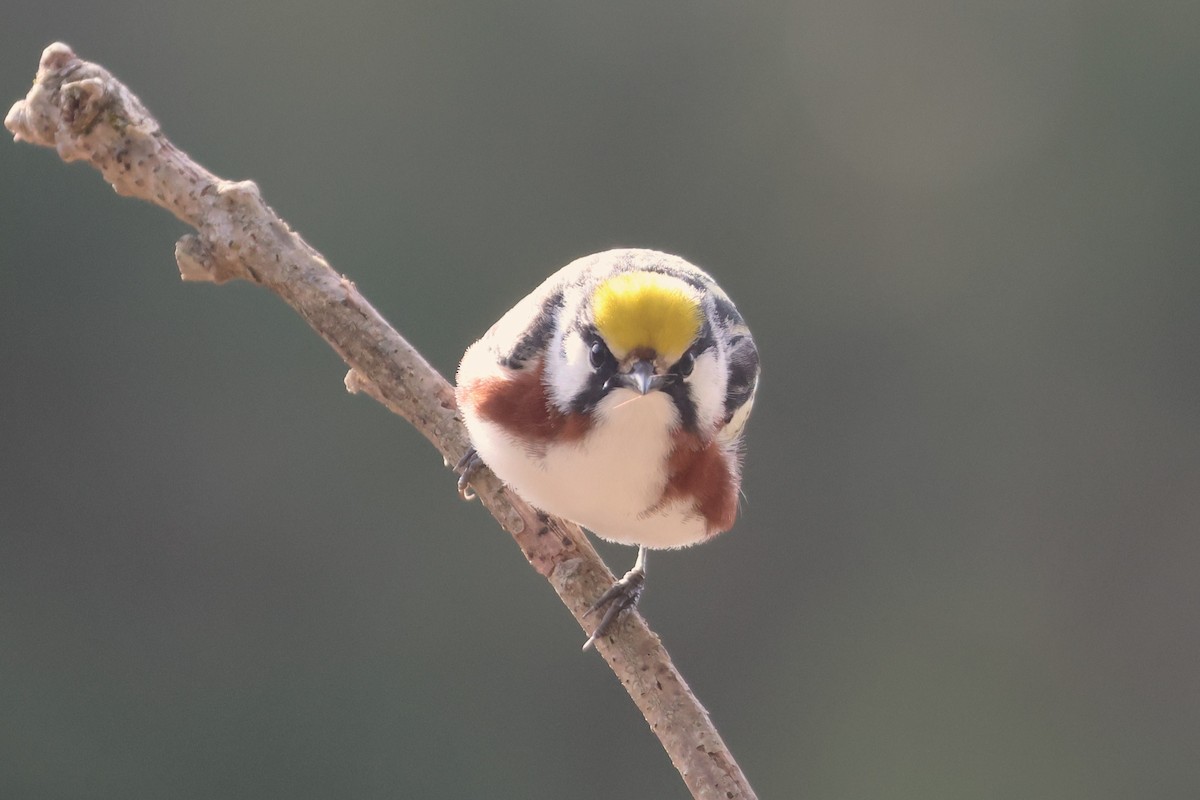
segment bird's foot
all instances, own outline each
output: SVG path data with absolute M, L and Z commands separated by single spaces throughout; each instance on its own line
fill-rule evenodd
M 594 631 L 582 647 L 584 651 L 592 647 L 595 641 L 607 633 L 622 610 L 635 608 L 644 589 L 646 577 L 645 564 L 645 548 L 641 548 L 635 565 L 621 579 L 617 581 L 596 600 L 583 615 L 586 618 L 606 605 L 607 609 Z
M 468 501 L 474 500 L 476 496 L 470 485 L 472 481 L 486 465 L 472 446 L 454 467 L 454 471 L 459 475 L 457 483 L 458 494 L 463 500 Z

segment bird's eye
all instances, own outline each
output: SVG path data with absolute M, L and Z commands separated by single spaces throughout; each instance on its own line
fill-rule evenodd
M 693 355 L 689 352 L 684 354 L 676 364 L 674 370 L 679 376 L 685 378 L 691 374 L 695 364 Z
M 600 368 L 606 361 L 608 354 L 607 349 L 603 342 L 596 340 L 591 343 L 589 350 L 589 362 L 594 369 Z

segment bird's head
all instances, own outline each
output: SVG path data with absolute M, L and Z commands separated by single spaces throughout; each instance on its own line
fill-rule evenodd
M 708 317 L 703 290 L 679 277 L 654 270 L 629 270 L 610 275 L 591 288 L 573 330 L 565 337 L 563 352 L 567 367 L 563 375 L 572 411 L 592 413 L 610 397 L 619 396 L 622 403 L 661 393 L 673 401 L 681 424 L 688 428 L 711 425 L 721 408 L 727 377 Z

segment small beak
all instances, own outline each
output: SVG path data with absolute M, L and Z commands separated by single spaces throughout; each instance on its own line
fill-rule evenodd
M 631 368 L 628 376 L 633 385 L 629 387 L 636 389 L 640 394 L 644 395 L 651 391 L 654 377 L 654 366 L 652 362 L 643 359 L 635 362 Z
M 627 373 L 620 373 L 612 377 L 609 382 L 611 386 L 628 388 L 634 390 L 643 395 L 655 390 L 661 389 L 666 383 L 666 377 L 655 374 L 655 367 L 652 360 L 640 359 L 634 363 Z

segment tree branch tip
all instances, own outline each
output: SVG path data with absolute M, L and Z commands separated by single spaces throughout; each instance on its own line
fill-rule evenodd
M 5 128 L 11 132 L 16 142 L 27 142 L 33 144 L 49 144 L 49 142 L 43 142 L 37 135 L 31 119 L 28 98 L 23 98 L 12 105 L 6 115 L 4 122 Z
M 32 143 L 32 140 L 23 135 L 25 110 L 25 100 L 20 100 L 15 102 L 7 113 L 4 122 L 5 128 L 11 132 L 15 142 L 28 141 Z
M 78 57 L 70 46 L 62 42 L 54 42 L 43 50 L 39 63 L 39 70 L 51 71 L 60 69 Z

